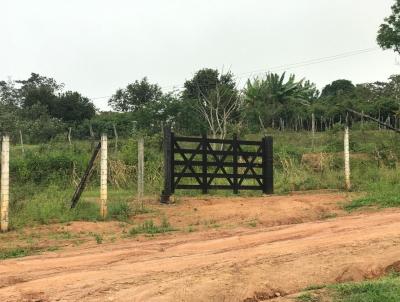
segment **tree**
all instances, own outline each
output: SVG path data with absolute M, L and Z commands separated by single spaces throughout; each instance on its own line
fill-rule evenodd
M 333 97 L 343 95 L 349 95 L 355 92 L 355 87 L 351 81 L 343 79 L 339 79 L 339 80 L 334 81 L 330 84 L 326 85 L 323 89 L 321 93 L 321 97 L 323 98 L 328 97 Z
M 242 104 L 240 96 L 229 87 L 222 85 L 218 85 L 211 91 L 209 91 L 208 95 L 204 95 L 200 96 L 198 106 L 197 108 L 207 123 L 212 134 L 212 138 L 217 138 L 224 139 L 227 134 L 228 128 L 234 120 L 235 115 L 240 109 Z
M 385 18 L 384 23 L 380 25 L 379 31 L 378 32 L 377 41 L 381 48 L 386 49 L 392 49 L 396 52 L 400 54 L 400 0 L 396 0 L 394 5 L 392 7 L 392 13 L 389 17 Z
M 57 118 L 67 122 L 81 122 L 86 119 L 90 119 L 94 116 L 96 111 L 94 106 L 92 102 L 88 98 L 84 97 L 78 92 L 67 91 L 67 92 L 61 94 L 57 97 L 54 108 L 50 111 L 50 115 Z
M 15 83 L 11 80 L 6 81 L 0 81 L 0 104 L 13 107 L 17 107 L 19 105 L 20 101 L 19 90 L 15 87 Z
M 229 72 L 220 75 L 219 71 L 215 69 L 205 68 L 196 72 L 193 78 L 184 82 L 184 90 L 182 94 L 183 99 L 190 100 L 197 100 L 203 96 L 207 96 L 211 92 L 218 86 L 216 85 L 222 85 L 231 89 L 234 90 L 236 85 L 235 81 L 233 79 L 233 74 Z
M 156 84 L 150 84 L 146 76 L 141 81 L 137 81 L 137 79 L 134 83 L 127 85 L 126 89 L 118 89 L 108 102 L 109 104 L 114 110 L 122 112 L 136 111 L 144 107 L 150 103 L 155 101 L 161 98 L 163 94 L 161 88 Z
M 315 84 L 308 81 L 302 80 L 296 81 L 295 76 L 291 74 L 286 81 L 286 74 L 279 75 L 274 73 L 268 73 L 265 78 L 256 78 L 252 80 L 248 80 L 244 93 L 246 102 L 246 112 L 248 119 L 254 125 L 259 123 L 263 129 L 267 123 L 270 125 L 276 120 L 280 119 L 288 121 L 294 121 L 300 113 L 305 111 L 308 106 L 317 99 L 318 93 Z
M 60 92 L 63 88 L 65 84 L 59 84 L 52 78 L 45 77 L 35 73 L 31 73 L 31 76 L 26 80 L 20 80 L 15 82 L 21 85 L 20 89 L 21 103 L 22 107 L 30 107 L 35 104 L 39 104 L 47 106 L 49 110 L 55 105 L 56 99 L 56 94 Z
M 197 71 L 192 79 L 186 81 L 184 85 L 185 89 L 182 93 L 182 98 L 183 102 L 193 103 L 195 108 L 200 114 L 203 120 L 211 132 L 213 138 L 223 138 L 227 135 L 228 127 L 238 120 L 239 114 L 239 110 L 242 104 L 236 84 L 233 78 L 233 74 L 229 72 L 220 74 L 218 70 L 206 68 Z

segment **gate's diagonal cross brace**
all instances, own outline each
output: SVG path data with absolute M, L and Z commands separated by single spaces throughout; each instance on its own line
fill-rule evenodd
M 213 151 L 212 147 L 210 143 L 207 143 L 207 146 L 210 152 L 214 159 L 216 164 L 216 168 L 213 174 L 217 174 L 220 169 L 222 173 L 226 175 L 228 175 L 228 174 L 223 165 L 228 155 L 228 153 L 224 154 L 220 159 Z M 234 186 L 233 182 L 230 177 L 227 176 L 226 178 L 232 187 L 233 186 Z M 232 143 L 225 152 L 229 152 L 232 151 L 233 147 Z M 208 185 L 211 185 L 212 181 L 216 178 L 214 177 L 210 177 L 208 183 Z
M 177 185 L 182 178 L 183 175 L 186 171 L 188 168 L 193 174 L 197 174 L 196 173 L 192 165 L 192 162 L 195 157 L 197 154 L 196 152 L 200 150 L 201 146 L 201 144 L 199 144 L 193 153 L 189 158 L 186 157 L 185 152 L 183 152 L 181 148 L 177 142 L 175 140 L 174 145 L 177 149 L 177 150 L 182 157 L 185 163 L 185 165 L 181 172 L 180 171 L 180 176 L 178 176 L 176 182 L 175 180 L 174 185 L 177 186 Z M 197 176 L 194 177 L 201 186 L 202 182 L 201 179 Z
M 243 156 L 243 158 L 248 165 L 245 170 L 244 173 L 239 176 L 239 185 L 242 185 L 245 176 L 251 171 L 252 175 L 257 176 L 258 176 L 252 165 L 253 165 L 255 161 L 258 156 L 256 155 L 252 156 Z M 259 178 L 255 178 L 259 185 L 261 186 L 263 185 L 261 180 Z M 238 149 L 240 152 L 244 152 L 241 147 L 239 144 Z M 262 152 L 261 151 L 261 147 L 259 147 L 256 153 Z M 250 158 L 250 162 L 249 160 L 248 158 Z

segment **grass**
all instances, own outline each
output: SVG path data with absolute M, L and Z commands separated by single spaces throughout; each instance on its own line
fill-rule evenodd
M 97 163 L 86 189 L 76 209 L 70 211 L 69 204 L 76 182 L 85 169 L 91 151 L 89 141 L 77 141 L 71 146 L 55 142 L 47 144 L 31 146 L 24 156 L 12 145 L 11 152 L 11 187 L 10 228 L 16 229 L 37 224 L 45 224 L 74 221 L 99 221 L 98 192 L 99 171 Z M 268 133 L 274 137 L 274 164 L 275 194 L 285 194 L 292 191 L 301 191 L 325 189 L 344 189 L 342 149 L 343 151 L 343 133 L 338 130 L 316 133 L 314 140 L 309 132 L 284 132 L 268 129 Z M 366 192 L 365 196 L 357 199 L 344 207 L 351 212 L 361 207 L 385 207 L 400 206 L 400 190 L 397 185 L 400 181 L 400 175 L 396 169 L 399 165 L 400 151 L 400 141 L 397 135 L 388 131 L 369 131 L 353 130 L 351 134 L 351 154 L 362 153 L 365 158 L 351 160 L 353 190 L 357 192 Z M 129 201 L 135 197 L 136 180 L 137 142 L 133 139 L 121 139 L 119 151 L 110 153 L 110 159 L 108 219 L 130 222 L 135 215 L 152 212 L 142 204 L 133 204 Z M 157 137 L 148 137 L 146 141 L 145 174 L 145 189 L 147 194 L 159 195 L 162 187 L 162 151 Z M 321 154 L 325 156 L 318 169 L 302 161 L 303 155 L 308 153 Z M 177 190 L 175 202 L 180 203 L 179 195 L 198 196 L 201 192 L 194 190 Z M 212 190 L 210 193 L 221 196 L 233 196 L 233 192 Z M 257 140 L 261 139 L 262 133 L 246 135 L 243 139 Z M 261 196 L 262 192 L 242 191 L 241 196 Z M 249 221 L 249 226 L 255 227 L 256 222 Z M 208 223 L 212 227 L 219 227 L 216 223 Z
M 54 246 L 44 249 L 36 247 L 19 247 L 4 249 L 0 249 L 0 260 L 3 260 L 13 258 L 18 258 L 38 254 L 44 251 L 53 251 L 58 250 L 58 247 Z
M 73 221 L 99 221 L 103 220 L 100 214 L 100 209 L 97 201 L 92 198 L 93 192 L 89 192 L 81 197 L 81 199 L 75 209 L 70 209 L 70 199 L 73 193 L 73 190 L 63 190 L 57 186 L 50 186 L 25 199 L 12 200 L 10 212 L 10 223 L 11 229 L 19 229 L 25 226 L 56 223 L 67 223 Z M 137 204 L 130 202 L 129 193 L 123 190 L 120 192 L 111 190 L 108 203 L 108 215 L 107 219 L 128 222 L 132 216 L 145 213 L 151 213 L 150 209 L 141 204 Z
M 257 226 L 258 222 L 259 221 L 255 218 L 251 220 L 248 222 L 248 224 L 249 226 L 255 228 Z
M 90 233 L 90 236 L 91 234 L 94 238 L 97 244 L 102 244 L 103 242 L 103 236 L 100 234 L 94 233 Z
M 396 302 L 400 301 L 400 280 L 399 276 L 394 275 L 388 276 L 378 280 L 361 282 L 359 283 L 349 283 L 337 285 L 332 286 L 334 299 L 338 302 Z
M 363 197 L 355 199 L 348 204 L 343 207 L 350 212 L 358 209 L 364 207 L 376 207 L 381 208 L 396 207 L 400 207 L 400 187 L 398 186 L 399 180 L 399 174 L 397 170 L 390 170 L 386 171 L 386 175 L 378 177 L 380 178 L 364 186 L 364 190 L 367 194 Z
M 376 280 L 371 280 L 360 282 L 354 282 L 324 286 L 311 286 L 304 290 L 312 291 L 314 292 L 306 292 L 296 297 L 296 302 L 315 302 L 322 301 L 345 302 L 396 302 L 400 301 L 400 278 L 398 274 L 389 274 L 389 275 Z
M 151 235 L 176 231 L 170 224 L 166 218 L 164 217 L 160 225 L 156 225 L 153 221 L 154 220 L 147 220 L 140 225 L 135 227 L 132 227 L 129 231 L 129 235 L 131 236 L 135 236 L 139 234 L 147 234 Z
M 299 302 L 316 302 L 320 301 L 320 298 L 313 295 L 309 293 L 304 293 L 297 297 L 296 296 L 296 301 Z

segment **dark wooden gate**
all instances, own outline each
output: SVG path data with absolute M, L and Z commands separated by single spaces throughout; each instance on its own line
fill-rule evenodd
M 170 128 L 164 128 L 164 189 L 161 200 L 163 202 L 168 202 L 170 195 L 174 193 L 176 189 L 199 189 L 205 194 L 212 189 L 225 189 L 232 190 L 236 194 L 241 190 L 260 190 L 266 194 L 273 194 L 273 141 L 272 137 L 265 137 L 260 141 L 248 141 L 238 140 L 236 136 L 231 139 L 211 139 L 204 136 L 200 138 L 190 137 L 176 137 Z

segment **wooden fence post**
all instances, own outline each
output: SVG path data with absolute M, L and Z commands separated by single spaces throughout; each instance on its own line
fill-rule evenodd
M 117 131 L 116 126 L 117 125 L 113 124 L 113 128 L 115 140 L 115 151 L 117 154 L 118 150 L 118 135 Z
M 9 216 L 9 135 L 4 135 L 2 139 L 1 167 L 1 189 L 0 193 L 1 209 L 1 232 L 8 232 Z
M 345 182 L 345 186 L 347 190 L 350 190 L 351 188 L 350 173 L 350 161 L 349 142 L 349 127 L 347 119 L 346 118 L 346 123 L 344 135 L 344 162 Z
M 315 132 L 315 115 L 316 114 L 312 113 L 312 122 L 311 120 L 312 126 L 311 124 L 312 132 L 312 149 L 314 152 L 314 148 Z
M 100 174 L 100 204 L 100 213 L 103 219 L 107 216 L 107 162 L 107 136 L 106 134 L 102 134 L 101 139 L 101 153 Z
M 19 129 L 20 141 L 21 146 L 22 154 L 24 154 L 24 148 L 23 137 L 21 129 L 20 131 Z
M 72 145 L 71 136 L 72 129 L 70 126 L 68 132 L 68 137 L 69 145 Z
M 138 180 L 137 178 L 138 186 L 138 201 L 142 201 L 144 193 L 144 139 L 139 137 L 138 142 Z
M 263 174 L 263 193 L 266 194 L 273 194 L 274 190 L 273 185 L 274 180 L 273 179 L 273 138 L 271 137 L 264 137 L 262 141 L 263 147 L 262 146 L 263 152 L 263 168 L 262 166 Z
M 165 126 L 163 130 L 163 140 L 164 162 L 164 189 L 161 196 L 161 203 L 168 203 L 173 190 L 172 185 L 173 180 L 172 178 L 173 168 L 172 164 L 173 160 L 172 158 L 173 150 L 173 135 L 170 126 Z

